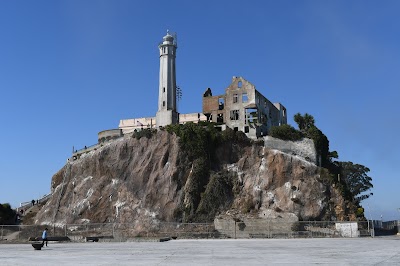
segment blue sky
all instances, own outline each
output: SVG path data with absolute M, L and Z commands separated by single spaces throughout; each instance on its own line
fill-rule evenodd
M 242 76 L 254 84 L 260 92 L 273 102 L 280 102 L 288 109 L 289 121 L 294 127 L 293 116 L 296 112 L 313 114 L 317 125 L 330 139 L 330 149 L 339 151 L 339 160 L 362 164 L 370 168 L 374 186 L 374 196 L 365 202 L 367 216 L 387 220 L 400 218 L 399 185 L 397 163 L 400 163 L 398 133 L 400 129 L 400 108 L 397 103 L 400 99 L 400 36 L 399 1 L 328 1 L 305 1 L 299 0 L 263 1 L 39 1 L 0 1 L 0 125 L 1 150 L 0 155 L 0 203 L 9 202 L 16 208 L 20 202 L 38 198 L 50 192 L 51 177 L 65 164 L 74 146 L 78 148 L 96 143 L 98 131 L 117 128 L 120 119 L 154 116 L 157 110 L 159 58 L 157 46 L 168 29 L 178 33 L 177 68 L 177 82 L 184 92 L 178 109 L 182 113 L 201 112 L 201 95 L 210 86 L 215 94 L 222 94 L 233 76 Z

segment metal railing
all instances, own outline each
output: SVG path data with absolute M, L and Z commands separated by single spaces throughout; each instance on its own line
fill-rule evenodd
M 37 200 L 36 200 L 25 202 L 20 203 L 20 205 L 17 209 L 16 207 L 17 211 L 23 210 L 24 211 L 25 211 L 29 208 L 35 205 L 36 204 L 41 204 L 47 202 L 47 201 L 52 195 L 52 193 L 50 193 L 43 196 Z
M 99 146 L 99 143 L 95 143 L 95 144 L 88 146 L 84 146 L 83 148 L 75 150 L 74 153 L 74 154 L 83 152 L 91 150 L 91 149 L 96 147 Z

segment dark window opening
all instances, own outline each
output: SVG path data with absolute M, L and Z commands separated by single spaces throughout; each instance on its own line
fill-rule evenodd
M 165 101 L 163 101 L 163 107 L 165 107 Z
M 238 131 L 238 127 L 234 127 L 234 131 Z
M 238 94 L 234 94 L 233 97 L 233 103 L 237 103 L 238 101 Z
M 263 124 L 267 124 L 268 119 L 267 115 L 262 113 L 261 116 L 261 123 Z
M 230 113 L 230 120 L 239 120 L 239 110 L 231 110 Z
M 224 98 L 220 98 L 218 99 L 219 103 L 219 110 L 223 110 L 224 108 Z
M 165 92 L 165 86 L 163 89 L 163 92 Z
M 244 128 L 244 132 L 247 133 L 249 133 L 249 126 L 245 126 Z
M 224 123 L 224 119 L 223 114 L 218 114 L 217 117 L 217 123 Z

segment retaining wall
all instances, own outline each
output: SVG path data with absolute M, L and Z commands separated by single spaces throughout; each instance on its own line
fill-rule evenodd
M 271 137 L 272 136 L 264 136 L 264 147 L 271 149 L 275 149 L 291 155 L 299 156 L 312 163 L 317 164 L 318 160 L 317 159 L 317 155 L 313 141 L 311 139 L 305 138 L 300 141 L 287 141 Z

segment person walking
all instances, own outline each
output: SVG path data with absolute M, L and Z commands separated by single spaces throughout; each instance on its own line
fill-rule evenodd
M 46 246 L 47 248 L 48 241 L 47 234 L 48 228 L 45 228 L 42 234 L 42 242 L 43 240 L 42 245 L 43 247 L 46 242 Z

